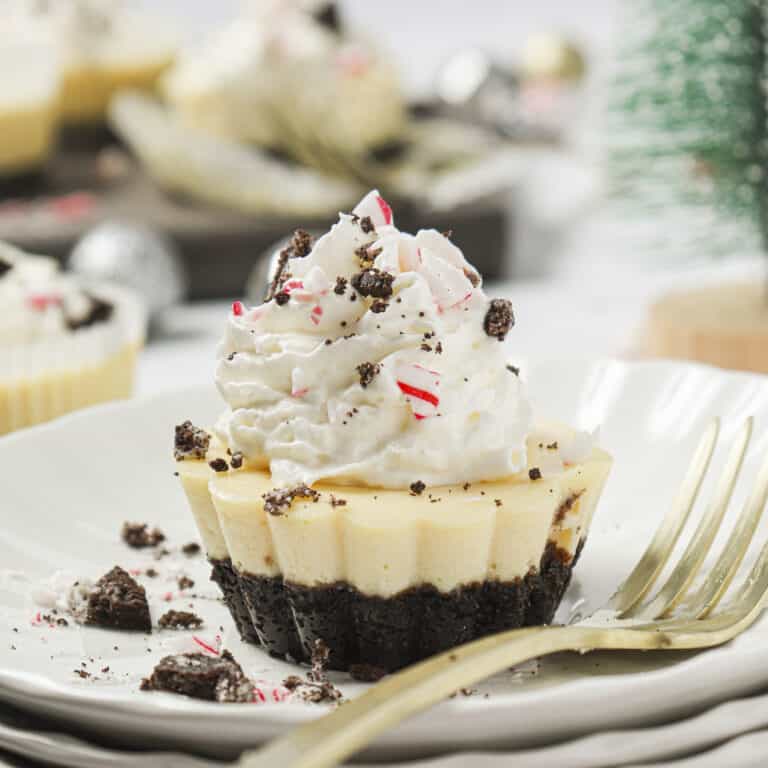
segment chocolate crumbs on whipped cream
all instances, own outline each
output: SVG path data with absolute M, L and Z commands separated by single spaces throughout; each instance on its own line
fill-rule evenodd
M 204 430 L 193 425 L 191 421 L 187 420 L 180 425 L 175 426 L 174 452 L 174 456 L 177 461 L 181 461 L 187 459 L 204 459 L 210 444 L 211 435 Z
M 393 292 L 394 275 L 382 271 L 377 268 L 373 267 L 361 271 L 352 276 L 351 281 L 352 286 L 363 296 L 384 299 L 389 298 Z
M 348 284 L 348 280 L 342 276 L 337 276 L 335 285 L 333 289 L 334 293 L 338 295 L 343 295 L 345 292 Z
M 380 371 L 380 365 L 369 362 L 365 362 L 357 366 L 356 369 L 359 375 L 361 387 L 365 389 L 371 384 Z
M 283 515 L 290 506 L 295 498 L 303 498 L 310 499 L 314 502 L 318 501 L 320 497 L 319 493 L 305 484 L 301 484 L 292 488 L 284 489 L 275 489 L 263 495 L 264 503 L 264 510 L 269 514 L 276 516 Z

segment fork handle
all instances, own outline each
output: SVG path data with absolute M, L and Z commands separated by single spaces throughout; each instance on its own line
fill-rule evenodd
M 502 670 L 534 658 L 565 650 L 589 650 L 599 642 L 605 648 L 606 633 L 598 629 L 574 626 L 518 629 L 487 637 L 446 652 L 386 678 L 359 697 L 345 703 L 329 714 L 296 728 L 258 751 L 244 755 L 239 764 L 243 768 L 324 768 L 335 765 L 359 750 L 388 728 L 446 698 L 458 690 L 488 677 Z M 616 647 L 625 647 L 618 631 L 615 636 Z

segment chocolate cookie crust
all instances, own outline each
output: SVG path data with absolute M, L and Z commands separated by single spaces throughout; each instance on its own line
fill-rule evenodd
M 362 594 L 350 584 L 340 583 L 312 587 L 285 582 L 281 577 L 268 577 L 236 572 L 229 564 L 231 578 L 219 583 L 241 633 L 246 637 L 242 612 L 233 610 L 243 600 L 251 613 L 250 641 L 259 643 L 273 656 L 308 662 L 317 640 L 322 640 L 329 649 L 328 668 L 340 670 L 367 664 L 386 671 L 394 671 L 462 643 L 503 630 L 550 623 L 568 586 L 581 546 L 574 557 L 550 541 L 543 555 L 539 568 L 514 581 L 488 581 L 463 586 L 444 594 L 431 585 L 414 587 L 388 598 Z

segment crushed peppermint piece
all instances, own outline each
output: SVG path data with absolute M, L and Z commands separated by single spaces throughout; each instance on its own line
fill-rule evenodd
M 510 330 L 514 325 L 514 315 L 511 302 L 506 299 L 493 299 L 490 303 L 483 322 L 483 327 L 487 335 L 496 338 L 500 341 L 503 341 Z
M 421 495 L 426 488 L 426 484 L 419 480 L 415 481 L 416 482 L 411 483 L 409 487 L 411 495 L 416 496 Z
M 392 285 L 394 281 L 394 275 L 388 273 L 372 267 L 361 271 L 352 276 L 351 283 L 358 293 L 363 296 L 384 299 L 388 298 L 392 295 L 393 291 Z
M 124 543 L 133 548 L 138 549 L 154 547 L 164 541 L 166 537 L 162 531 L 156 527 L 150 530 L 147 523 L 124 522 L 121 532 L 121 537 Z
M 356 369 L 360 378 L 360 384 L 362 388 L 366 388 L 371 384 L 374 379 L 380 372 L 380 365 L 368 362 L 357 365 Z
M 177 461 L 181 461 L 187 459 L 204 459 L 209 447 L 211 436 L 204 430 L 194 426 L 191 421 L 188 420 L 175 427 L 174 448 L 174 456 Z
M 235 316 L 242 316 L 244 313 L 244 304 L 240 301 L 234 301 L 232 304 L 232 314 Z
M 275 489 L 261 496 L 264 500 L 264 510 L 269 514 L 276 516 L 283 515 L 290 506 L 295 498 L 303 498 L 310 499 L 314 502 L 318 501 L 320 497 L 319 493 L 305 484 L 301 484 L 292 488 L 284 489 Z

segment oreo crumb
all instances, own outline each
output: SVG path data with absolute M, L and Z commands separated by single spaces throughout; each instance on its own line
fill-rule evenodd
M 320 495 L 318 492 L 304 484 L 287 489 L 275 489 L 261 496 L 264 500 L 264 510 L 269 514 L 276 516 L 282 515 L 291 505 L 295 498 L 307 498 L 315 502 L 319 501 Z
M 121 532 L 121 537 L 125 544 L 133 548 L 138 549 L 154 547 L 164 541 L 166 537 L 162 531 L 156 527 L 150 530 L 148 524 L 144 523 L 140 523 L 124 522 Z
M 200 553 L 201 547 L 199 543 L 192 541 L 182 546 L 181 550 L 184 555 L 190 556 L 194 556 Z
M 511 302 L 506 299 L 493 299 L 490 303 L 483 322 L 483 327 L 487 335 L 503 341 L 509 331 L 514 325 L 514 315 Z
M 420 346 L 421 351 L 430 352 L 432 351 L 432 347 L 424 341 Z
M 558 450 L 558 443 L 559 442 L 555 441 L 551 443 L 546 445 L 546 449 L 549 450 Z
M 466 491 L 471 487 L 471 484 L 469 482 L 465 482 L 462 487 L 463 487 L 463 490 Z
M 438 341 L 435 347 L 435 353 L 438 354 L 442 354 L 443 350 L 442 343 Z
M 194 587 L 195 583 L 192 579 L 185 575 L 180 575 L 177 580 L 177 583 L 179 590 L 185 590 Z
M 4 276 L 8 272 L 13 268 L 13 265 L 9 263 L 2 259 L 0 259 L 0 277 Z
M 169 610 L 158 620 L 158 626 L 164 629 L 197 629 L 203 626 L 203 619 L 196 614 L 188 611 L 183 611 Z
M 209 466 L 216 472 L 223 472 L 228 470 L 229 466 L 225 459 L 221 458 L 217 458 L 209 462 Z
M 411 495 L 417 496 L 422 494 L 426 487 L 426 485 L 422 481 L 418 480 L 412 483 L 411 483 L 409 487 Z
M 56 625 L 59 626 L 63 627 L 67 627 L 69 626 L 69 622 L 65 618 L 61 617 L 56 619 Z
M 350 674 L 353 679 L 360 682 L 373 683 L 377 682 L 387 675 L 386 669 L 372 665 L 360 663 L 351 665 L 349 669 Z
M 338 498 L 331 493 L 330 500 L 331 506 L 335 508 L 338 507 L 347 505 L 347 500 L 340 498 Z
M 313 647 L 311 658 L 311 668 L 305 679 L 297 675 L 290 676 L 283 681 L 283 686 L 293 693 L 297 694 L 305 701 L 309 703 L 341 703 L 343 699 L 341 692 L 327 678 L 326 671 L 329 655 L 329 648 L 321 639 L 317 639 Z
M 375 268 L 369 268 L 353 275 L 351 279 L 351 283 L 358 293 L 364 296 L 368 296 L 383 299 L 389 298 L 393 292 L 392 285 L 394 281 L 394 276 Z
M 346 290 L 348 282 L 347 279 L 339 275 L 336 279 L 336 283 L 333 290 L 335 294 L 339 295 L 343 295 Z
M 150 567 L 145 570 L 145 575 L 150 578 L 155 578 L 159 575 L 156 569 Z M 199 551 L 199 547 L 198 545 L 198 549 Z
M 87 679 L 91 677 L 91 673 L 90 673 L 83 669 L 76 669 L 72 671 L 75 673 L 74 674 L 78 676 L 83 679 Z
M 230 464 L 233 469 L 237 469 L 241 468 L 243 464 L 244 458 L 242 453 L 238 451 L 231 455 Z
M 380 371 L 380 366 L 377 364 L 366 362 L 357 366 L 356 369 L 360 378 L 360 384 L 362 388 L 367 388 L 372 382 L 376 376 Z
M 519 368 L 513 365 L 509 364 L 507 364 L 505 368 L 516 376 L 519 376 L 520 372 Z
M 362 217 L 359 221 L 360 228 L 365 234 L 369 234 L 375 231 L 375 227 L 370 217 L 366 216 L 367 217 Z
M 502 500 L 497 498 L 498 499 L 494 499 L 494 504 L 495 502 L 496 507 L 500 507 L 504 505 L 503 504 Z
M 117 566 L 99 579 L 88 596 L 85 623 L 91 625 L 114 629 L 151 632 L 151 618 L 145 590 L 122 568 Z
M 355 255 L 357 256 L 360 266 L 364 268 L 368 268 L 372 267 L 376 257 L 384 250 L 380 247 L 372 247 L 374 243 L 368 243 L 368 244 L 361 246 L 355 250 Z
M 302 229 L 296 229 L 291 240 L 292 257 L 302 258 L 305 257 L 311 252 L 312 246 L 312 238 L 309 233 Z
M 175 460 L 180 461 L 188 458 L 197 459 L 203 459 L 208 451 L 210 440 L 210 436 L 206 431 L 194 426 L 191 421 L 187 420 L 180 425 L 175 426 L 174 453 Z
M 531 480 L 536 480 L 541 479 L 542 475 L 540 470 L 537 466 L 529 470 L 528 475 Z
M 236 354 L 235 350 L 227 355 L 227 360 L 230 361 L 234 360 Z
M 141 690 L 148 691 L 152 690 L 168 692 L 220 703 L 245 703 L 253 701 L 253 685 L 229 651 L 225 650 L 219 657 L 213 657 L 200 653 L 189 653 L 164 657 L 155 667 L 150 677 L 143 679 L 141 685 Z
M 465 267 L 463 270 L 464 274 L 469 281 L 473 287 L 477 287 L 480 283 L 480 277 L 478 273 L 470 269 Z
M 370 307 L 370 311 L 377 314 L 385 312 L 389 305 L 385 301 L 379 300 L 375 300 Z
M 283 306 L 289 302 L 291 296 L 286 292 L 282 291 L 275 294 L 274 299 L 277 305 Z

